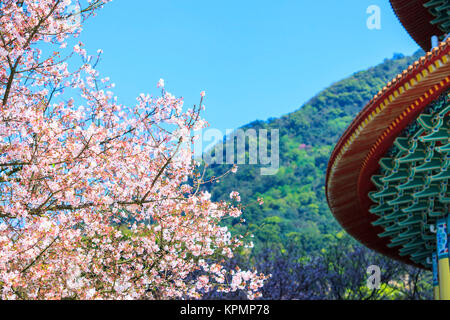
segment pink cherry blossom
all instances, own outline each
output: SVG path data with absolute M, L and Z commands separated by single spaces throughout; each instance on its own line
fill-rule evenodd
M 241 200 L 239 192 L 235 191 L 232 191 L 230 194 L 230 199 L 235 200 L 238 202 L 242 201 Z
M 225 292 L 241 289 L 246 290 L 249 298 L 257 298 L 266 276 L 253 271 L 234 272 L 231 284 L 223 282 L 229 272 L 223 265 L 224 260 L 232 257 L 236 249 L 245 245 L 241 236 L 233 236 L 221 223 L 223 218 L 241 216 L 241 209 L 225 202 L 212 202 L 210 194 L 196 187 L 203 184 L 192 151 L 194 129 L 207 124 L 200 116 L 201 106 L 186 110 L 183 100 L 162 89 L 160 96 L 140 95 L 133 106 L 122 105 L 111 90 L 115 86 L 95 68 L 100 51 L 94 56 L 89 55 L 83 43 L 76 44 L 67 55 L 73 57 L 68 61 L 60 52 L 73 37 L 78 37 L 82 25 L 71 23 L 70 1 L 46 0 L 24 0 L 21 5 L 16 1 L 0 1 L 0 27 L 2 38 L 0 45 L 0 299 L 164 299 L 200 297 L 202 292 L 216 287 Z M 108 0 L 81 1 L 82 21 L 95 14 Z M 39 50 L 43 41 L 55 51 Z M 200 268 L 204 274 L 191 278 Z M 240 201 L 239 193 L 234 193 L 232 199 Z M 161 79 L 158 86 L 163 88 L 165 82 Z

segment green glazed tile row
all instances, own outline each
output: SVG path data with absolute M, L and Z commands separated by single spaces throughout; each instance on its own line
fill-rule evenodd
M 450 2 L 447 0 L 432 0 L 424 4 L 424 5 L 435 18 L 430 23 L 438 26 L 446 34 L 450 33 Z
M 429 265 L 432 252 L 436 249 L 435 226 L 437 219 L 447 216 L 450 205 L 450 188 L 448 184 L 450 173 L 450 92 L 449 90 L 429 106 L 425 110 L 395 141 L 392 147 L 385 157 L 380 160 L 380 173 L 370 178 L 378 190 L 369 193 L 370 198 L 375 204 L 368 210 L 379 217 L 372 225 L 383 227 L 384 231 L 378 236 L 391 238 L 388 247 L 398 247 L 400 256 L 409 256 L 411 260 L 419 264 Z

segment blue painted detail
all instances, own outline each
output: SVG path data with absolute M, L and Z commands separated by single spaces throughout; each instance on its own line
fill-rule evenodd
M 432 259 L 433 277 L 433 286 L 437 286 L 439 285 L 438 272 L 438 262 L 437 253 L 433 253 L 432 255 Z
M 437 223 L 437 251 L 438 259 L 448 258 L 448 254 L 449 252 L 448 247 L 447 226 L 447 220 L 445 219 L 440 219 Z

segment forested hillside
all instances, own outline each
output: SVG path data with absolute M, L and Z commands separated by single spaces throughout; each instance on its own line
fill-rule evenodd
M 278 129 L 280 136 L 280 169 L 276 175 L 268 176 L 260 176 L 260 167 L 256 165 L 240 165 L 237 173 L 228 175 L 218 183 L 208 187 L 214 200 L 227 199 L 232 189 L 239 191 L 244 205 L 249 205 L 244 210 L 243 218 L 247 221 L 241 223 L 237 220 L 232 222 L 233 230 L 244 231 L 248 229 L 255 235 L 253 255 L 265 248 L 278 248 L 283 251 L 287 246 L 293 246 L 303 254 L 309 255 L 327 246 L 327 244 L 341 229 L 329 211 L 324 192 L 324 186 L 327 163 L 331 152 L 339 137 L 352 120 L 364 106 L 384 85 L 421 56 L 424 52 L 418 52 L 412 56 L 407 57 L 395 53 L 393 58 L 367 70 L 356 73 L 346 79 L 335 83 L 318 94 L 297 110 L 280 118 L 252 122 L 241 129 Z M 210 176 L 219 176 L 231 167 L 227 165 L 211 165 L 206 172 Z M 254 202 L 259 196 L 265 200 L 261 207 Z

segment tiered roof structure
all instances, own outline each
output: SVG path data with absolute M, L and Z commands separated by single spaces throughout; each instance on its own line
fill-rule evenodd
M 448 184 L 450 169 L 450 39 L 444 40 L 450 27 L 449 22 L 450 4 L 448 0 L 391 0 L 392 7 L 411 36 L 426 50 L 430 49 L 432 36 L 438 37 L 442 42 L 390 82 L 367 104 L 347 129 L 337 144 L 330 159 L 326 180 L 326 195 L 333 214 L 346 231 L 366 246 L 395 259 L 423 268 L 432 269 L 431 256 L 436 250 L 436 224 L 438 220 L 446 217 L 450 207 L 450 188 Z
M 391 5 L 397 16 L 402 24 L 415 41 L 427 52 L 431 50 L 431 44 L 430 40 L 433 36 L 437 36 L 442 41 L 445 35 L 450 33 L 450 2 L 446 0 L 392 0 Z

